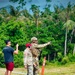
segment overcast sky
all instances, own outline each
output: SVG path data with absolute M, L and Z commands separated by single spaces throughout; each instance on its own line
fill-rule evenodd
M 59 5 L 60 7 L 61 3 L 65 8 L 67 6 L 68 2 L 72 2 L 70 3 L 74 5 L 75 4 L 75 0 L 51 0 L 50 5 L 51 3 L 51 8 L 50 8 L 52 12 L 53 10 L 54 5 Z M 39 8 L 42 10 L 46 4 L 46 0 L 33 0 L 33 2 L 31 3 L 27 3 L 25 7 L 28 9 L 29 9 L 31 4 L 35 4 L 41 7 Z M 9 2 L 9 0 L 0 0 L 0 8 L 3 7 L 8 6 L 6 5 L 11 5 L 15 7 L 19 6 L 18 5 L 18 3 Z

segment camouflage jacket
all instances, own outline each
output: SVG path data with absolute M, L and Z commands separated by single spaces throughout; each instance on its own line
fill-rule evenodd
M 31 51 L 27 48 L 24 50 L 24 65 L 33 65 L 33 60 Z
M 50 42 L 43 44 L 38 44 L 32 43 L 32 50 L 31 51 L 33 55 L 33 57 L 38 57 L 40 55 L 41 49 L 42 48 L 50 44 Z

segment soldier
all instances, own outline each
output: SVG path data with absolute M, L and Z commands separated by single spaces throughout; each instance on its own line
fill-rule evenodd
M 24 51 L 24 66 L 26 70 L 27 68 L 27 75 L 33 75 L 33 60 L 31 50 L 31 44 L 29 43 L 26 44 L 26 49 Z
M 35 64 L 33 67 L 33 75 L 38 75 L 39 73 L 39 62 L 38 58 L 40 54 L 41 50 L 41 48 L 42 48 L 52 43 L 50 42 L 43 44 L 38 44 L 38 39 L 36 37 L 32 37 L 31 40 L 32 49 L 33 61 Z

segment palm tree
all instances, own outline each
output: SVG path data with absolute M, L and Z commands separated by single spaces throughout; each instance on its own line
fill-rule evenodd
M 75 55 L 75 25 L 71 33 L 70 44 L 71 42 L 74 43 L 73 55 L 74 53 Z
M 74 25 L 74 22 L 72 20 L 68 20 L 70 19 L 71 7 L 71 3 L 69 2 L 67 7 L 66 10 L 66 21 L 67 21 L 64 25 L 65 30 L 66 28 L 65 39 L 65 45 L 64 56 L 66 56 L 67 48 L 67 35 L 70 29 L 71 30 L 72 30 Z
M 37 27 L 36 35 L 37 34 L 38 36 L 38 21 L 39 15 L 40 9 L 39 11 L 39 6 L 33 5 L 32 4 L 30 9 L 32 10 L 35 21 L 35 23 Z
M 65 36 L 65 45 L 64 56 L 66 56 L 67 50 L 67 35 L 70 29 L 71 31 L 75 26 L 75 22 L 71 20 L 68 20 L 64 25 L 63 27 L 66 29 Z

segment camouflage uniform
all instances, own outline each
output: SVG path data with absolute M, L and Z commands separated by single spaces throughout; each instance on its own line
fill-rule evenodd
M 32 49 L 33 47 L 32 51 L 33 57 L 33 61 L 36 65 L 36 68 L 34 65 L 33 71 L 33 75 L 38 75 L 39 73 L 39 63 L 38 56 L 40 55 L 41 49 L 42 48 L 50 44 L 50 42 L 47 43 L 43 44 L 41 44 L 31 43 L 32 45 Z M 35 37 L 34 36 L 31 40 L 31 41 L 36 40 L 38 39 Z
M 27 75 L 33 75 L 33 60 L 31 51 L 27 48 L 24 50 L 24 66 L 27 66 Z

